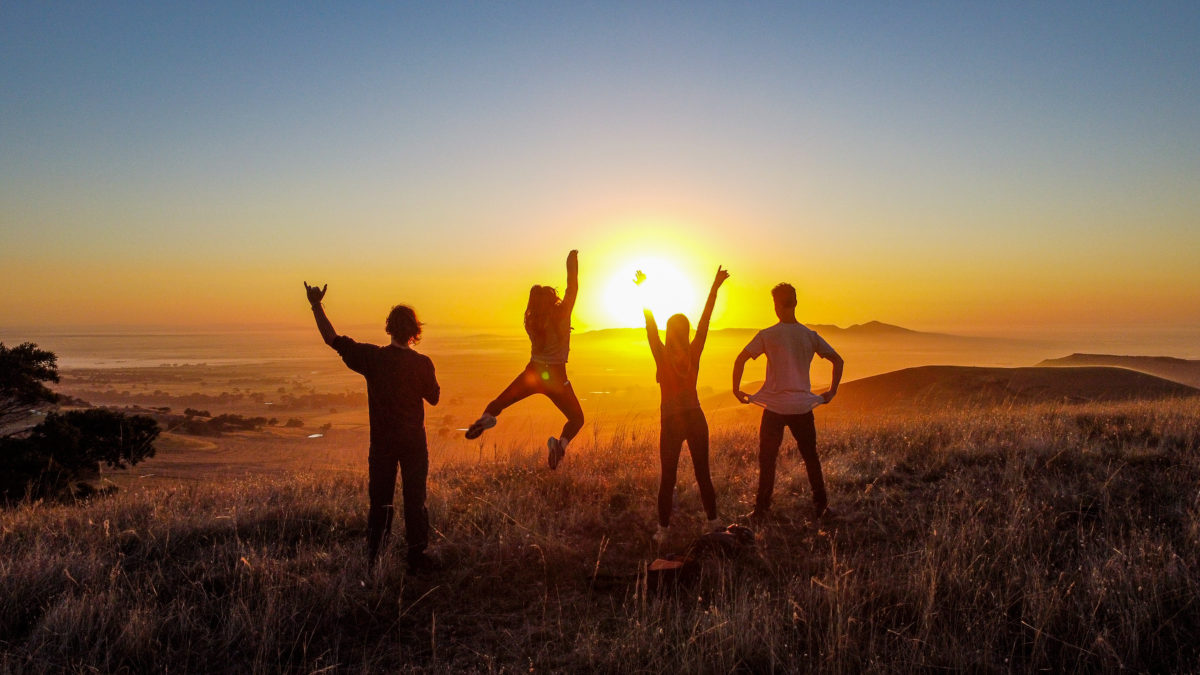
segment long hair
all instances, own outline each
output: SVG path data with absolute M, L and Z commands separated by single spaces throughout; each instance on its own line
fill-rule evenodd
M 552 316 L 559 303 L 559 298 L 556 290 L 551 286 L 533 285 L 530 290 L 529 298 L 524 317 L 524 324 L 527 334 L 532 338 L 543 339 L 550 325 Z
M 690 322 L 684 314 L 674 314 L 668 320 L 666 326 L 664 349 L 665 360 L 669 366 L 677 375 L 682 376 L 688 375 L 691 367 L 690 350 Z

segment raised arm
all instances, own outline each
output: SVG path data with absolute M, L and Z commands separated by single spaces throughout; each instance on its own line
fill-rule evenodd
M 652 353 L 657 361 L 661 354 L 663 347 L 656 322 L 652 312 L 649 308 L 644 306 L 643 310 L 646 322 L 647 337 Z M 646 280 L 646 276 L 640 269 L 635 272 L 634 284 L 640 288 L 641 284 Z
M 658 328 L 652 312 L 649 308 L 644 308 L 644 312 L 646 323 L 647 338 L 653 355 L 657 358 L 661 355 L 663 348 Z
M 320 288 L 314 285 L 310 286 L 305 282 L 306 295 L 313 311 L 317 326 L 323 340 L 326 344 L 331 346 L 337 335 L 321 304 L 327 289 L 327 284 Z
M 567 287 L 561 305 L 564 310 L 569 313 L 573 310 L 578 291 L 578 250 L 571 250 L 567 258 L 566 266 L 567 268 Z
M 742 351 L 738 355 L 735 360 L 732 377 L 732 390 L 734 395 L 741 403 L 745 404 L 750 402 L 749 396 L 740 389 L 745 364 L 751 357 L 746 351 Z
M 719 266 L 709 293 L 703 313 L 697 326 L 696 333 L 692 343 L 692 353 L 694 358 L 698 359 L 705 343 L 712 313 L 714 309 L 718 291 L 723 282 L 730 277 L 728 272 Z

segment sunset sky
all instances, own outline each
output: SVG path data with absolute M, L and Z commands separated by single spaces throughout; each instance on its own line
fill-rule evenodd
M 580 248 L 582 290 L 574 324 L 582 330 L 636 324 L 641 316 L 625 282 L 642 265 L 653 279 L 683 279 L 679 299 L 658 308 L 697 316 L 718 263 L 732 270 L 713 325 L 754 327 L 772 321 L 768 288 L 787 279 L 799 287 L 802 321 L 846 325 L 875 319 L 919 329 L 991 332 L 1048 328 L 1199 327 L 1200 308 L 1200 3 L 1194 2 L 882 3 L 2 3 L 0 14 L 0 330 L 18 326 L 290 326 L 310 323 L 301 281 L 329 283 L 326 306 L 335 325 L 380 323 L 390 304 L 409 301 L 432 327 L 517 331 L 530 283 L 563 284 L 566 251 Z

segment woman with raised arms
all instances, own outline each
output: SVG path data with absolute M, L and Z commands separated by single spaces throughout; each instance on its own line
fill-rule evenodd
M 533 394 L 542 394 L 548 397 L 567 418 L 558 437 L 551 437 L 547 440 L 549 468 L 556 469 L 564 457 L 568 445 L 583 426 L 584 416 L 578 399 L 567 377 L 566 364 L 568 359 L 572 312 L 578 292 L 578 250 L 571 250 L 567 258 L 567 284 L 565 293 L 560 300 L 555 287 L 539 285 L 532 286 L 524 316 L 524 327 L 531 343 L 531 358 L 525 368 L 485 409 L 484 413 L 466 430 L 466 439 L 476 439 L 486 430 L 496 426 L 498 415 L 509 406 Z
M 709 429 L 698 399 L 697 388 L 698 369 L 719 287 L 731 275 L 719 266 L 693 339 L 689 342 L 690 323 L 684 314 L 675 314 L 668 319 L 665 342 L 661 340 L 655 319 L 650 309 L 644 309 L 648 342 L 656 364 L 656 378 L 661 390 L 661 408 L 660 457 L 662 469 L 658 497 L 658 526 L 653 538 L 660 546 L 668 535 L 679 460 L 683 443 L 687 442 L 702 501 L 707 517 L 709 530 L 719 529 L 716 498 L 709 467 Z M 639 269 L 635 282 L 640 285 L 646 277 Z

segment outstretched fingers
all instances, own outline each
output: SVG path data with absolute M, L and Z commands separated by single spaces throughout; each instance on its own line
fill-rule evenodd
M 306 295 L 310 303 L 313 304 L 320 302 L 326 293 L 328 284 L 318 289 L 316 285 L 309 285 L 305 280 L 304 284 Z

